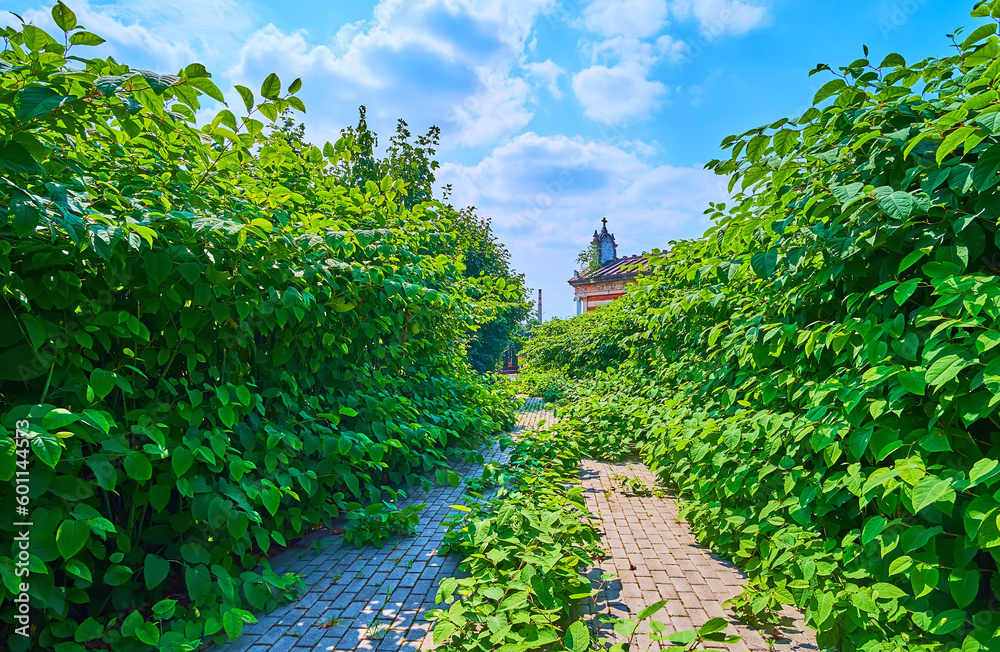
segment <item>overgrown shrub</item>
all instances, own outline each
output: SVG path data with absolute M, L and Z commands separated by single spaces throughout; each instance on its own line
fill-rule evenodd
M 295 588 L 296 579 L 268 571 L 267 554 L 342 512 L 348 502 L 379 503 L 385 486 L 412 483 L 428 471 L 446 468 L 448 453 L 512 424 L 512 406 L 468 369 L 462 345 L 475 318 L 459 260 L 449 253 L 450 225 L 434 202 L 405 208 L 406 183 L 390 177 L 349 188 L 337 179 L 356 148 L 350 137 L 318 147 L 269 136 L 265 123 L 290 108 L 302 111 L 297 79 L 284 89 L 276 74 L 268 76 L 258 94 L 239 86 L 246 116 L 225 109 L 202 128 L 193 122 L 204 95 L 222 102 L 223 96 L 199 63 L 170 76 L 139 70 L 80 51 L 101 39 L 77 26 L 72 12 L 60 3 L 52 14 L 67 36 L 54 38 L 33 25 L 4 29 L 6 48 L 0 56 L 0 351 L 0 479 L 12 485 L 4 494 L 6 514 L 24 506 L 25 527 L 2 525 L 8 535 L 31 531 L 25 558 L 15 541 L 0 552 L 0 639 L 6 649 L 195 650 L 207 637 L 238 636 L 252 609 L 270 608 Z M 16 599 L 27 584 L 31 620 L 18 631 Z
M 583 343 L 573 362 L 549 361 L 553 368 L 591 376 L 590 395 L 618 401 L 634 418 L 620 435 L 639 443 L 650 465 L 688 501 L 684 513 L 703 542 L 730 555 L 750 574 L 748 588 L 732 605 L 750 621 L 769 623 L 781 602 L 802 606 L 822 645 L 843 650 L 997 650 L 1000 636 L 998 559 L 1000 555 L 1000 432 L 996 412 L 1000 390 L 1000 291 L 998 229 L 1000 214 L 1000 40 L 997 35 L 1000 2 L 978 2 L 973 15 L 988 20 L 971 33 L 954 35 L 955 55 L 908 64 L 896 53 L 873 65 L 866 56 L 836 71 L 806 113 L 726 139 L 732 157 L 709 164 L 741 187 L 732 204 L 710 207 L 715 225 L 700 240 L 676 243 L 654 263 L 659 272 L 612 306 L 627 317 L 616 333 L 629 355 L 608 372 L 586 366 L 599 350 L 602 310 L 571 321 L 557 341 Z M 570 409 L 566 418 L 578 421 L 602 406 L 593 400 Z M 543 335 L 529 344 L 536 350 L 560 346 Z

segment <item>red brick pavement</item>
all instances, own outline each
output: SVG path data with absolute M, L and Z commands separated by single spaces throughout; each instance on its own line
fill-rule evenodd
M 729 631 L 742 637 L 742 642 L 722 648 L 732 650 L 765 650 L 796 651 L 817 650 L 812 630 L 807 630 L 798 613 L 790 609 L 785 612 L 792 624 L 781 631 L 785 639 L 767 641 L 758 632 L 737 622 L 721 604 L 739 593 L 745 577 L 733 565 L 720 559 L 699 545 L 686 524 L 678 521 L 678 510 L 674 498 L 642 497 L 627 493 L 613 478 L 618 475 L 642 479 L 648 487 L 654 487 L 655 479 L 643 464 L 614 464 L 585 460 L 582 469 L 582 481 L 589 511 L 600 517 L 604 546 L 610 553 L 590 575 L 595 581 L 604 572 L 616 573 L 619 579 L 608 583 L 600 594 L 596 605 L 588 604 L 585 611 L 607 613 L 619 617 L 632 617 L 643 608 L 662 599 L 670 601 L 653 619 L 666 623 L 668 632 L 696 629 L 713 617 L 725 617 L 731 622 Z M 659 649 L 660 644 L 653 642 L 646 636 L 638 636 L 634 650 Z M 614 640 L 614 634 L 606 627 L 603 631 Z M 639 632 L 649 634 L 647 623 Z

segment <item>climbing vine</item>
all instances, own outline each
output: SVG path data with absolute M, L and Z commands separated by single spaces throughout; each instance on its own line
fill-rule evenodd
M 237 637 L 254 610 L 271 609 L 299 588 L 297 577 L 272 573 L 266 559 L 282 547 L 342 513 L 352 514 L 352 536 L 378 539 L 378 520 L 407 530 L 417 514 L 385 505 L 387 487 L 416 483 L 429 472 L 450 483 L 449 456 L 512 424 L 507 391 L 471 373 L 462 350 L 484 302 L 518 301 L 518 289 L 485 278 L 466 279 L 444 206 L 414 199 L 405 179 L 386 176 L 348 186 L 338 173 L 360 150 L 350 137 L 317 147 L 273 128 L 280 114 L 306 109 L 296 95 L 302 83 L 268 75 L 258 92 L 237 85 L 241 106 L 224 108 L 204 125 L 194 121 L 206 97 L 221 103 L 225 98 L 203 66 L 194 63 L 175 74 L 159 74 L 87 55 L 87 47 L 101 43 L 62 2 L 51 13 L 62 33 L 54 36 L 31 24 L 4 28 L 0 70 L 0 477 L 7 514 L 23 507 L 20 530 L 5 519 L 0 562 L 0 647 L 16 651 L 108 649 L 193 651 L 208 641 Z M 23 551 L 14 540 L 25 529 L 31 545 Z
M 702 542 L 730 556 L 750 574 L 747 589 L 730 605 L 749 622 L 771 625 L 781 604 L 801 606 L 821 645 L 842 650 L 992 650 L 999 639 L 1000 560 L 1000 426 L 995 412 L 1000 396 L 998 229 L 1000 214 L 1000 39 L 997 34 L 1000 2 L 978 2 L 972 14 L 982 23 L 951 35 L 954 55 L 908 63 L 896 53 L 877 60 L 865 56 L 836 70 L 820 65 L 812 73 L 829 76 L 804 115 L 775 122 L 723 141 L 731 155 L 709 166 L 730 179 L 734 201 L 709 207 L 714 224 L 701 239 L 677 243 L 653 258 L 656 274 L 613 304 L 554 328 L 528 342 L 523 358 L 538 374 L 557 372 L 571 381 L 575 403 L 565 415 L 587 424 L 595 441 L 616 450 L 631 444 L 640 448 L 648 464 L 687 501 L 683 512 Z M 571 353 L 560 353 L 557 340 L 583 344 Z

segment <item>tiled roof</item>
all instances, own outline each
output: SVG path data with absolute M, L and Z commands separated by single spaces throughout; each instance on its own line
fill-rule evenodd
M 647 256 L 641 254 L 637 255 L 622 257 L 612 260 L 602 267 L 571 279 L 569 283 L 574 285 L 585 282 L 608 280 L 630 279 L 645 271 L 641 268 L 631 268 L 647 261 Z

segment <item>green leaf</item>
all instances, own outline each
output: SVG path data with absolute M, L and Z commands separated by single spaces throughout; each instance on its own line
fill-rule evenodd
M 85 460 L 87 464 L 93 471 L 98 484 L 102 488 L 108 491 L 113 491 L 117 483 L 117 472 L 104 454 L 94 454 L 87 457 Z
M 143 257 L 143 266 L 149 279 L 154 287 L 159 285 L 165 281 L 171 274 L 173 267 L 172 262 L 167 254 L 161 251 L 155 251 L 149 253 Z
M 433 633 L 433 641 L 435 645 L 439 645 L 447 641 L 457 630 L 456 625 L 450 622 L 442 620 L 440 620 L 435 623 Z
M 45 117 L 68 102 L 75 100 L 75 97 L 62 95 L 47 87 L 29 87 L 22 90 L 17 94 L 18 102 L 16 113 L 17 118 L 23 122 L 27 122 Z
M 117 563 L 113 563 L 107 570 L 104 575 L 104 582 L 111 586 L 119 586 L 131 580 L 133 573 L 132 569 Z M 114 561 L 114 555 L 110 558 Z
M 878 582 L 872 586 L 873 591 L 878 592 L 878 599 L 899 599 L 907 596 L 907 593 L 895 585 L 883 582 Z
M 773 275 L 775 271 L 777 262 L 777 249 L 772 249 L 767 252 L 754 254 L 751 258 L 751 266 L 756 275 L 762 279 L 766 279 Z
M 155 554 L 147 554 L 144 563 L 144 580 L 147 589 L 152 589 L 159 585 L 165 580 L 169 573 L 170 569 L 170 562 Z
M 18 237 L 24 237 L 34 232 L 39 224 L 40 214 L 38 210 L 34 204 L 24 199 L 17 198 L 11 201 L 10 208 L 14 218 L 13 222 L 15 231 Z
M 11 172 L 31 176 L 45 176 L 45 171 L 42 167 L 31 155 L 26 148 L 14 141 L 10 141 L 0 147 L 0 166 Z
M 185 581 L 189 597 L 196 604 L 202 603 L 205 599 L 211 595 L 212 587 L 211 577 L 207 568 L 203 565 L 199 565 L 194 566 L 190 566 L 185 569 Z
M 888 522 L 886 518 L 882 516 L 875 516 L 870 518 L 866 521 L 862 530 L 862 535 L 861 540 L 863 544 L 867 544 L 872 541 L 883 532 Z
M 850 183 L 852 184 L 840 185 L 832 185 L 831 190 L 833 194 L 841 204 L 847 204 L 860 196 L 865 184 L 860 182 Z
M 88 642 L 100 638 L 104 632 L 104 627 L 96 620 L 93 617 L 89 617 L 78 625 L 73 633 L 74 641 L 79 643 Z
M 897 286 L 893 292 L 893 296 L 894 300 L 898 306 L 902 306 L 912 295 L 916 289 L 920 281 L 919 279 L 911 279 Z
M 662 609 L 667 604 L 668 600 L 664 599 L 647 606 L 638 613 L 637 617 L 640 621 L 648 618 Z
M 24 44 L 33 52 L 37 52 L 49 45 L 59 45 L 51 36 L 41 29 L 29 24 L 22 27 L 22 35 Z
M 636 620 L 628 619 L 620 619 L 614 622 L 613 627 L 614 631 L 623 637 L 628 638 L 632 636 L 638 627 L 638 623 Z
M 911 572 L 910 576 L 911 582 L 914 592 L 914 597 L 919 598 L 937 588 L 937 584 L 939 580 L 939 572 L 937 568 L 931 567 L 919 567 Z
M 62 446 L 57 438 L 46 432 L 38 434 L 31 439 L 31 448 L 39 459 L 45 464 L 51 468 L 55 468 L 61 456 Z
M 962 50 L 967 50 L 980 41 L 989 37 L 997 33 L 997 26 L 994 24 L 985 24 L 987 25 L 982 25 L 975 30 L 964 40 L 960 46 Z
M 153 616 L 158 620 L 164 620 L 172 618 L 175 611 L 177 600 L 171 599 L 163 599 L 153 605 Z
M 984 191 L 990 188 L 998 182 L 998 173 L 1000 173 L 1000 144 L 992 146 L 987 150 L 979 155 L 979 159 L 975 166 L 973 174 L 973 182 L 977 188 Z
M 994 134 L 1000 133 L 1000 111 L 992 111 L 987 113 L 982 113 L 973 120 L 973 123 L 986 129 L 990 132 Z
M 79 31 L 70 35 L 69 42 L 72 45 L 96 46 L 105 42 L 105 39 L 93 33 L 85 31 Z
M 913 213 L 914 207 L 914 201 L 912 195 L 906 192 L 900 191 L 894 191 L 894 192 L 883 195 L 878 198 L 878 205 L 888 216 L 897 220 L 904 221 Z
M 113 390 L 116 385 L 117 374 L 100 368 L 92 370 L 90 377 L 90 385 L 98 399 L 103 399 Z
M 920 396 L 924 396 L 926 389 L 926 384 L 924 372 L 917 370 L 906 370 L 899 373 L 897 376 L 901 386 L 910 393 Z
M 299 91 L 302 86 L 302 82 L 301 78 L 297 78 L 289 85 L 287 93 L 293 94 Z
M 967 615 L 965 611 L 958 609 L 952 609 L 936 615 L 926 612 L 913 613 L 913 621 L 918 627 L 935 636 L 942 636 L 965 626 L 965 623 Z
M 940 357 L 929 366 L 925 374 L 925 379 L 928 385 L 932 387 L 938 387 L 957 377 L 958 375 L 969 363 L 957 355 L 952 354 Z
M 668 636 L 668 640 L 672 643 L 678 644 L 686 646 L 696 641 L 698 637 L 698 633 L 690 630 L 686 630 L 672 633 Z M 670 652 L 681 652 L 674 648 L 670 648 Z M 611 652 L 617 652 L 614 647 Z
M 966 141 L 975 129 L 973 127 L 965 126 L 957 129 L 948 135 L 939 146 L 936 155 L 936 162 L 940 165 L 947 156 L 959 146 Z
M 980 579 L 980 572 L 978 568 L 962 568 L 960 569 L 953 569 L 949 575 L 948 582 L 949 590 L 957 606 L 962 609 L 968 607 L 975 599 L 979 591 Z
M 128 477 L 141 483 L 148 481 L 152 475 L 152 467 L 147 454 L 137 451 L 130 451 L 125 457 L 124 464 L 125 470 Z
M 260 93 L 265 99 L 273 100 L 279 98 L 281 91 L 281 83 L 278 75 L 274 73 L 270 73 L 265 79 L 261 86 Z
M 148 645 L 155 646 L 158 644 L 160 636 L 159 630 L 154 623 L 146 622 L 136 627 L 135 634 L 140 641 Z
M 254 102 L 254 95 L 251 90 L 244 86 L 237 84 L 234 87 L 240 95 L 246 107 L 247 111 L 249 111 L 253 108 Z
M 27 332 L 29 341 L 34 350 L 38 350 L 46 340 L 46 330 L 44 325 L 37 319 L 29 314 L 22 314 L 21 319 L 24 327 Z M 48 429 L 52 426 L 46 426 Z
M 264 487 L 261 492 L 261 499 L 264 506 L 273 517 L 277 512 L 280 505 L 280 491 L 273 487 Z
M 970 483 L 969 488 L 985 482 L 989 487 L 1000 475 L 1000 463 L 996 460 L 985 458 L 976 461 L 969 473 Z
M 813 101 L 813 105 L 817 105 L 831 96 L 847 87 L 846 83 L 843 79 L 837 78 L 826 83 L 816 94 Z
M 243 628 L 243 619 L 233 611 L 226 611 L 223 615 L 223 623 L 226 634 L 231 640 L 235 641 L 241 633 Z
M 904 66 L 906 65 L 904 57 L 903 57 L 897 53 L 891 53 L 884 58 L 884 60 L 880 63 L 879 68 Z
M 590 644 L 591 640 L 589 628 L 583 620 L 576 620 L 568 627 L 563 641 L 564 645 L 569 652 L 585 652 L 590 649 Z
M 911 497 L 913 504 L 913 513 L 916 514 L 926 507 L 936 502 L 945 498 L 951 491 L 951 481 L 947 479 L 941 479 L 930 475 L 922 477 L 912 489 Z
M 171 457 L 171 465 L 174 472 L 177 477 L 183 476 L 196 460 L 193 452 L 182 446 L 179 446 L 173 450 Z
M 278 108 L 272 103 L 265 103 L 258 106 L 259 111 L 272 122 L 276 121 L 278 114 Z
M 722 631 L 728 627 L 729 623 L 726 619 L 719 617 L 713 617 L 706 622 L 697 630 L 699 635 L 704 635 Z
M 77 20 L 75 14 L 61 0 L 51 9 L 51 14 L 54 21 L 59 28 L 67 33 L 77 27 Z
M 146 81 L 155 94 L 159 95 L 175 84 L 180 82 L 181 78 L 175 75 L 160 74 L 150 71 L 140 70 L 139 73 Z
M 71 520 L 64 520 L 59 526 L 56 533 L 56 545 L 60 555 L 65 559 L 70 559 L 79 552 L 86 544 L 90 537 L 91 529 L 87 523 L 81 521 Z
M 890 563 L 889 570 L 889 575 L 890 577 L 906 571 L 913 565 L 913 558 L 907 555 L 904 555 L 894 560 Z

